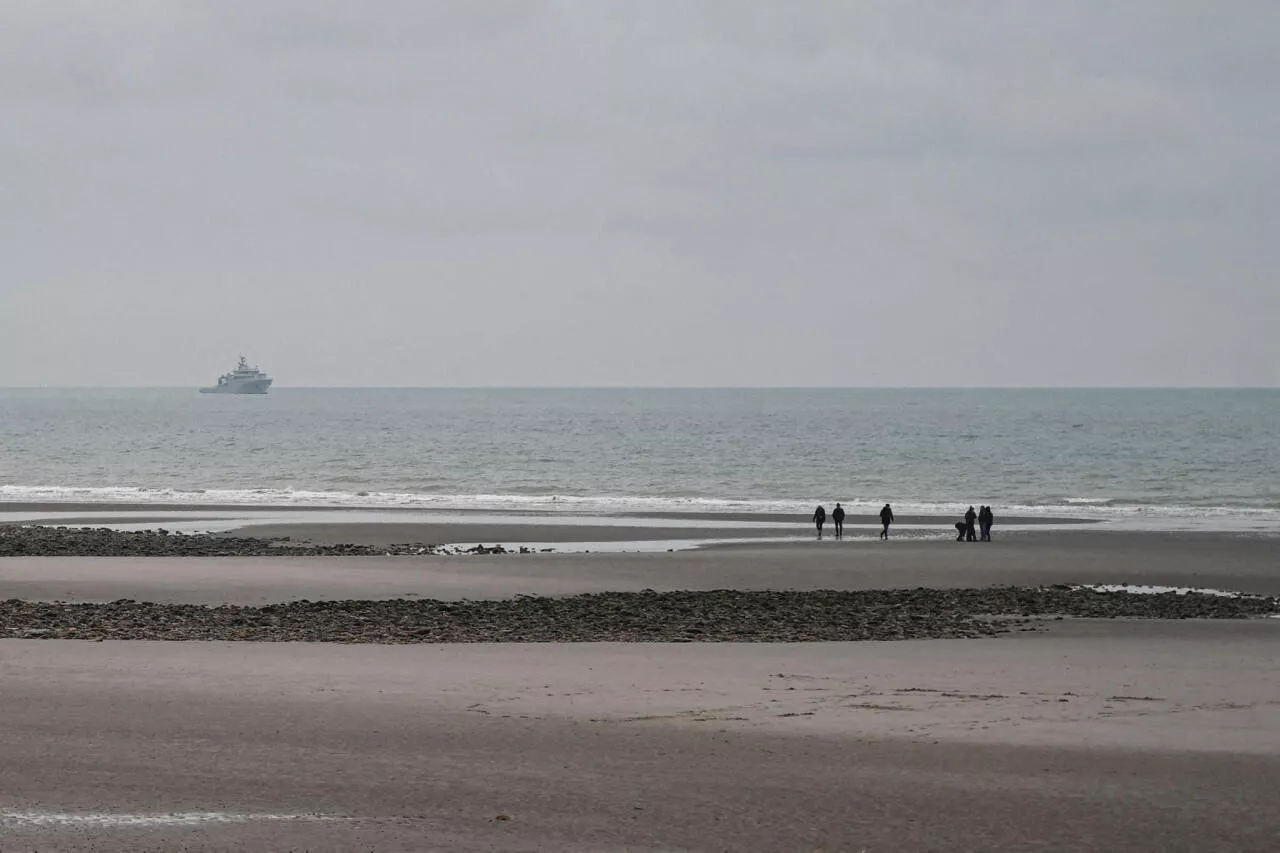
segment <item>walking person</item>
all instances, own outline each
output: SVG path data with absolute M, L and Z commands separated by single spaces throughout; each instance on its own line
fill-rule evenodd
M 822 505 L 818 505 L 812 517 L 817 529 L 817 538 L 821 540 L 827 513 Z
M 980 541 L 991 542 L 991 529 L 994 520 L 992 511 L 990 506 L 983 506 L 980 511 L 978 518 L 980 529 Z
M 838 501 L 831 514 L 834 525 L 836 539 L 842 538 L 843 524 L 845 516 L 845 512 L 840 503 Z
M 975 523 L 977 518 L 977 514 L 972 506 L 970 506 L 964 516 L 965 526 L 966 524 L 965 535 L 965 541 L 977 541 L 975 527 Z
M 881 540 L 887 540 L 889 537 L 889 530 L 890 526 L 894 521 L 894 516 L 890 504 L 886 503 L 880 512 L 880 517 L 883 527 L 880 537 Z

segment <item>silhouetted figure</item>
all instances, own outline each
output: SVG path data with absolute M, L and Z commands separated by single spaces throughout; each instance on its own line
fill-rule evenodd
M 880 512 L 880 517 L 883 527 L 880 537 L 881 540 L 887 540 L 889 537 L 889 530 L 890 526 L 894 521 L 894 516 L 889 503 L 887 502 Z
M 842 538 L 843 524 L 845 516 L 845 512 L 840 503 L 838 501 L 830 516 L 834 524 L 836 538 Z
M 978 515 L 978 519 L 980 531 L 980 541 L 991 542 L 991 530 L 994 520 L 992 511 L 990 506 L 982 506 Z
M 977 514 L 972 506 L 970 506 L 964 516 L 964 520 L 966 525 L 965 536 L 965 541 L 977 541 L 975 527 L 975 523 L 977 518 Z
M 814 512 L 813 519 L 817 529 L 817 535 L 818 539 L 822 539 L 822 533 L 826 518 L 826 513 L 825 508 L 821 505 L 819 505 Z
M 957 536 L 956 541 L 960 542 L 964 541 L 967 529 L 967 525 L 965 521 L 960 521 L 955 523 L 955 527 L 957 531 Z

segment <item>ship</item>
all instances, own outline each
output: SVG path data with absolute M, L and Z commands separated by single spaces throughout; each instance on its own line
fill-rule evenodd
M 266 394 L 272 382 L 272 378 L 255 367 L 250 367 L 245 357 L 241 355 L 235 370 L 219 377 L 216 386 L 203 387 L 199 389 L 201 393 L 245 394 Z

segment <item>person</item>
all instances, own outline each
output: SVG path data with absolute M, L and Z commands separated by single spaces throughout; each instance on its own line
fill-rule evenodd
M 993 524 L 993 514 L 990 506 L 983 505 L 979 513 L 978 519 L 980 527 L 980 541 L 991 541 L 990 531 Z
M 845 512 L 840 503 L 838 501 L 831 515 L 834 524 L 835 534 L 836 538 L 842 538 L 843 523 L 845 516 Z
M 967 528 L 966 522 L 962 520 L 955 523 L 955 527 L 957 531 L 957 537 L 955 541 L 959 542 L 964 541 Z
M 826 513 L 825 509 L 822 505 L 818 505 L 813 516 L 813 520 L 816 524 L 818 540 L 822 538 L 823 527 L 826 519 Z
M 880 537 L 881 540 L 887 540 L 889 537 L 889 529 L 890 525 L 894 520 L 894 516 L 889 503 L 886 503 L 880 512 L 880 517 L 883 527 Z
M 977 514 L 971 504 L 965 514 L 964 519 L 966 527 L 965 532 L 965 541 L 977 541 L 975 529 L 975 523 Z

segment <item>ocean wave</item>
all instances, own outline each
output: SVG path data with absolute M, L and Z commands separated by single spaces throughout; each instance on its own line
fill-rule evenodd
M 545 494 L 439 494 L 408 492 L 313 490 L 285 488 L 197 489 L 153 488 L 134 486 L 81 487 L 0 485 L 0 503 L 168 504 L 198 506 L 315 507 L 341 509 L 432 509 L 593 514 L 614 514 L 656 512 L 701 513 L 790 514 L 807 517 L 816 503 L 831 503 L 831 499 L 749 499 L 679 496 L 592 496 Z M 994 504 L 998 515 L 1102 520 L 1237 520 L 1280 525 L 1280 508 L 1266 504 L 1259 506 L 1137 503 L 1113 499 L 1080 497 L 1004 503 L 987 499 L 981 502 Z M 960 516 L 969 503 L 912 500 L 890 501 L 898 515 Z M 850 515 L 875 515 L 884 500 L 840 499 Z

